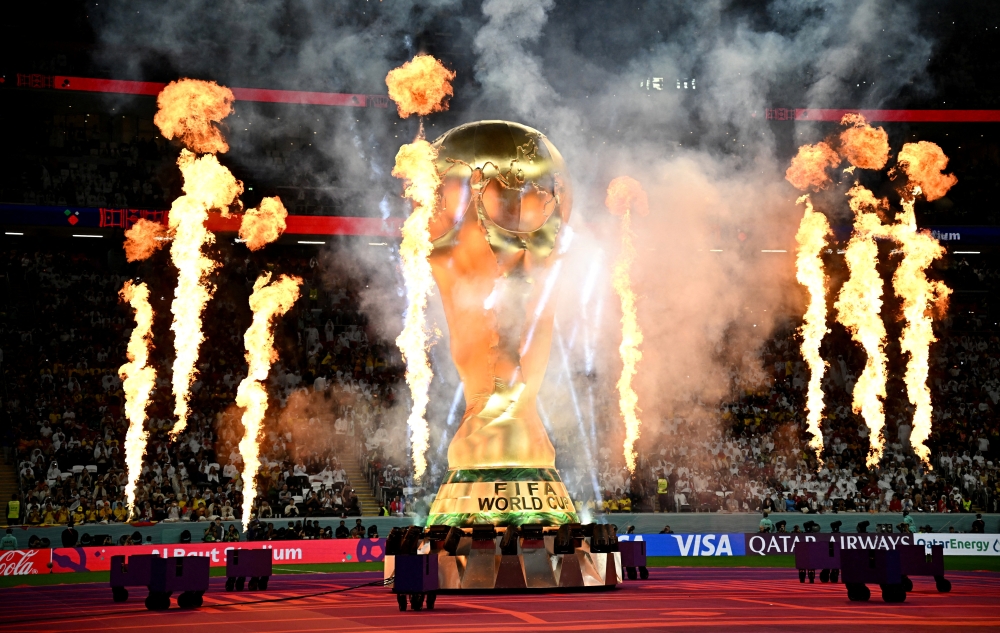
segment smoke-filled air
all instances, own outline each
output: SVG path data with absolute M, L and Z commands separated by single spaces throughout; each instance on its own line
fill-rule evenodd
M 727 489 L 766 491 L 794 469 L 813 478 L 820 469 L 876 469 L 887 460 L 900 424 L 912 426 L 905 455 L 929 469 L 936 417 L 931 378 L 935 345 L 951 291 L 936 271 L 946 250 L 919 218 L 961 184 L 941 147 L 878 117 L 882 107 L 933 92 L 926 73 L 935 38 L 925 34 L 914 2 L 889 1 L 644 4 L 523 0 L 290 3 L 268 0 L 226 11 L 203 4 L 138 1 L 131 16 L 94 6 L 95 31 L 103 62 L 123 77 L 169 76 L 156 99 L 155 126 L 176 163 L 158 176 L 173 188 L 162 221 L 138 219 L 124 233 L 124 258 L 158 280 L 170 333 L 153 337 L 146 284 L 125 285 L 137 322 L 122 371 L 127 392 L 129 486 L 141 470 L 146 399 L 172 394 L 171 440 L 186 441 L 196 390 L 228 372 L 239 389 L 228 414 L 204 414 L 217 453 L 240 467 L 243 526 L 260 513 L 277 454 L 315 470 L 354 460 L 368 473 L 377 503 L 426 517 L 448 472 L 451 440 L 487 428 L 506 454 L 555 453 L 555 462 L 529 465 L 559 472 L 583 521 L 671 473 L 746 460 L 758 475 L 733 465 Z M 496 379 L 466 403 L 468 371 L 449 344 L 452 312 L 482 312 L 487 365 Z M 462 277 L 445 311 L 429 258 L 445 252 L 460 272 L 474 251 L 497 277 L 490 287 Z M 210 368 L 205 350 L 210 319 L 251 321 L 243 336 L 231 325 L 226 346 L 245 345 L 245 365 Z M 747 439 L 764 426 L 782 438 L 781 475 L 757 473 L 777 466 Z M 832 419 L 864 443 L 862 457 L 839 457 Z M 486 138 L 488 123 L 525 125 L 532 140 Z M 486 121 L 477 136 L 434 142 L 456 126 Z M 510 427 L 537 421 L 540 435 L 507 434 Z M 467 167 L 468 179 L 451 190 L 448 179 Z M 126 59 L 113 54 L 122 45 L 141 52 Z M 287 268 L 297 256 L 308 275 Z

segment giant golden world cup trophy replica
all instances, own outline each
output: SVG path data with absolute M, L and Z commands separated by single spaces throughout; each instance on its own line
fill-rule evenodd
M 575 507 L 555 468 L 555 450 L 538 415 L 536 400 L 549 358 L 553 321 L 553 264 L 558 254 L 559 231 L 568 220 L 572 202 L 568 175 L 560 153 L 542 133 L 523 125 L 502 121 L 482 121 L 457 127 L 434 141 L 442 184 L 440 200 L 430 227 L 434 248 L 430 260 L 449 326 L 451 354 L 464 385 L 466 411 L 448 450 L 449 470 L 429 513 L 427 525 L 465 526 L 478 523 L 512 526 L 527 524 L 556 525 L 578 521 Z

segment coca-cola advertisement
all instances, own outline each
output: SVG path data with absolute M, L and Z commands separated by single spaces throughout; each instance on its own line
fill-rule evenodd
M 34 549 L 30 550 L 0 550 L 0 576 L 18 576 L 48 573 L 48 568 L 51 558 L 51 549 Z
M 232 543 L 208 543 L 62 548 L 52 550 L 53 573 L 64 573 L 109 570 L 112 556 L 118 555 L 151 554 L 163 557 L 200 556 L 209 558 L 212 566 L 224 566 L 226 562 L 226 552 L 231 549 L 271 549 L 274 563 L 279 564 L 378 562 L 384 559 L 385 539 L 366 539 L 368 538 L 294 541 L 263 541 Z

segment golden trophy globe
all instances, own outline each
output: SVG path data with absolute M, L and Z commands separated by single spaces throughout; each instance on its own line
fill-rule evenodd
M 553 271 L 561 228 L 567 223 L 572 204 L 570 184 L 564 161 L 555 146 L 539 131 L 508 121 L 481 121 L 456 127 L 436 139 L 437 168 L 442 180 L 438 206 L 429 226 L 434 247 L 430 261 L 449 327 L 451 353 L 464 387 L 466 410 L 448 451 L 449 469 L 430 510 L 426 525 L 468 526 L 479 522 L 511 527 L 526 524 L 557 525 L 578 521 L 576 509 L 555 467 L 555 450 L 537 412 L 536 399 L 546 371 L 552 335 L 555 279 Z

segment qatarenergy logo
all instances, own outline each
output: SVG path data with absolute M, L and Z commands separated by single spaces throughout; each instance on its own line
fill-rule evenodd
M 935 545 L 943 546 L 945 555 L 979 554 L 984 555 L 1000 555 L 1000 537 L 992 535 L 932 535 L 914 534 L 914 543 L 929 547 Z

